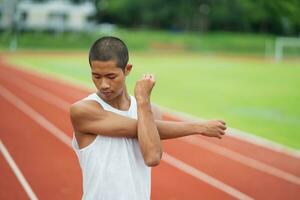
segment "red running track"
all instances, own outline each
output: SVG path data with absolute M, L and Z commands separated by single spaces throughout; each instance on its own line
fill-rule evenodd
M 32 190 L 39 199 L 80 199 L 82 191 L 81 186 L 81 172 L 76 156 L 69 146 L 68 142 L 72 135 L 72 130 L 68 115 L 68 105 L 84 97 L 91 92 L 60 81 L 15 68 L 6 64 L 2 63 L 0 69 L 0 107 L 1 113 L 0 128 L 0 138 L 24 176 Z M 152 177 L 152 199 L 278 199 L 300 199 L 300 159 L 227 136 L 221 140 L 211 139 L 196 136 L 164 141 L 164 150 L 166 154 L 162 163 L 157 167 L 153 168 Z M 0 199 L 24 199 L 29 198 L 10 166 L 3 156 L 1 151 L 0 160 L 1 177 L 0 182 Z M 67 138 L 65 143 L 53 135 L 53 127 L 58 129 Z M 40 123 L 41 117 L 48 122 Z

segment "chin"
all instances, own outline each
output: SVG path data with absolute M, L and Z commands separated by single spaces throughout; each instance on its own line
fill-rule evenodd
M 105 95 L 101 95 L 101 98 L 104 100 L 109 101 L 113 99 L 114 99 L 114 95 L 107 96 Z

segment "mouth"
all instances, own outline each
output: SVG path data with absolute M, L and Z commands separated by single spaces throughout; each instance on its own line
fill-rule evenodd
M 103 97 L 107 97 L 111 96 L 112 92 L 105 91 L 104 93 L 104 91 L 100 91 L 101 95 L 105 96 Z

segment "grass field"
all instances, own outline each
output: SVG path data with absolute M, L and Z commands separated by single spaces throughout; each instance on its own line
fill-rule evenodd
M 229 126 L 253 133 L 294 148 L 300 149 L 300 91 L 300 67 L 299 60 L 293 60 L 276 63 L 259 58 L 232 57 L 180 52 L 169 53 L 165 52 L 133 52 L 130 61 L 135 67 L 127 81 L 131 95 L 135 82 L 143 72 L 154 72 L 158 80 L 152 95 L 152 100 L 161 105 L 208 119 L 217 118 L 225 119 Z M 13 54 L 9 56 L 9 61 L 14 64 L 69 80 L 92 88 L 86 53 L 76 54 L 49 55 L 45 54 Z
M 245 54 L 264 55 L 265 51 L 265 43 L 268 42 L 274 45 L 274 40 L 275 36 L 270 35 L 241 33 L 219 32 L 206 33 L 188 32 L 172 32 L 157 30 L 122 29 L 118 28 L 108 35 L 114 35 L 122 38 L 126 43 L 131 51 L 155 49 L 159 48 L 188 50 L 196 52 L 209 53 Z M 23 33 L 18 36 L 18 49 L 29 49 L 50 50 L 48 49 L 60 50 L 64 49 L 70 51 L 86 49 L 101 35 L 107 35 L 107 33 L 67 33 L 49 34 L 41 32 L 37 32 L 33 33 Z M 9 32 L 0 33 L 0 49 L 9 49 L 13 34 Z M 292 49 L 287 52 L 290 55 L 300 54 L 300 48 Z

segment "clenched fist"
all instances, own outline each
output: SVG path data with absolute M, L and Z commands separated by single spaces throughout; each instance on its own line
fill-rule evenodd
M 226 124 L 223 120 L 207 120 L 209 121 L 201 122 L 196 122 L 194 127 L 196 131 L 197 134 L 199 134 L 210 137 L 216 137 L 220 139 L 221 139 L 224 134 L 225 134 L 225 130 L 227 129 Z
M 137 81 L 134 92 L 135 94 L 136 99 L 138 102 L 145 101 L 149 102 L 150 104 L 150 98 L 151 92 L 155 84 L 155 78 L 153 74 L 144 74 L 141 79 Z

